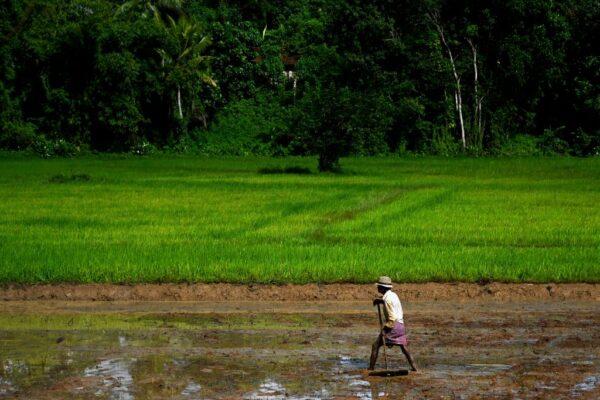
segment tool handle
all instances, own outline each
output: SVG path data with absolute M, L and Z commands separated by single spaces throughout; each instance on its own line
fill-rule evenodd
M 381 312 L 380 303 L 377 304 L 377 305 L 379 321 L 380 325 L 380 332 L 383 344 L 383 352 L 385 365 L 386 371 L 388 368 L 388 364 L 386 350 L 386 344 L 385 339 L 383 322 Z
M 381 312 L 380 303 L 377 303 L 378 316 L 379 320 L 380 329 L 382 332 L 383 328 L 383 324 Z

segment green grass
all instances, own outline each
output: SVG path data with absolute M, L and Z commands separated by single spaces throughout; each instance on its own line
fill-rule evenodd
M 600 282 L 600 159 L 543 158 L 529 159 L 500 159 L 380 158 L 346 159 L 341 162 L 347 173 L 338 175 L 314 173 L 315 159 L 203 158 L 158 156 L 150 158 L 103 156 L 73 159 L 40 160 L 20 155 L 0 154 L 0 282 L 240 282 L 369 282 L 384 273 L 399 281 L 457 281 Z M 283 174 L 258 172 L 285 170 L 290 167 L 311 168 L 314 174 Z

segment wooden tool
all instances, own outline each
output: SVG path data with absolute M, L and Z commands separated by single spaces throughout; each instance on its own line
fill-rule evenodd
M 385 367 L 386 371 L 388 368 L 388 364 L 387 359 L 386 348 L 385 337 L 383 328 L 384 328 L 382 317 L 381 306 L 382 305 L 378 303 L 377 305 L 378 313 L 380 328 L 380 332 L 383 343 L 383 351 Z

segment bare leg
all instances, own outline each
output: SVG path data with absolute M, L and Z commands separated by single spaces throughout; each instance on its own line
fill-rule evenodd
M 375 342 L 374 342 L 372 346 L 372 350 L 370 359 L 369 370 L 373 370 L 375 367 L 377 361 L 379 349 L 383 344 L 381 335 L 379 335 Z
M 417 371 L 417 369 L 413 359 L 408 350 L 407 346 L 403 345 L 400 345 L 400 347 L 407 360 L 411 367 L 412 371 Z

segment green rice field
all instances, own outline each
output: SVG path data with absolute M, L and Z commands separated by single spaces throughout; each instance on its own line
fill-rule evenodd
M 7 153 L 0 155 L 0 283 L 85 282 L 220 282 L 253 283 L 370 282 L 385 273 L 397 281 L 600 282 L 600 159 L 546 158 L 507 159 L 381 158 L 351 158 L 342 160 L 343 174 L 318 174 L 313 158 L 206 158 L 186 156 L 153 156 L 145 159 L 126 156 L 93 156 L 71 159 L 39 159 Z

